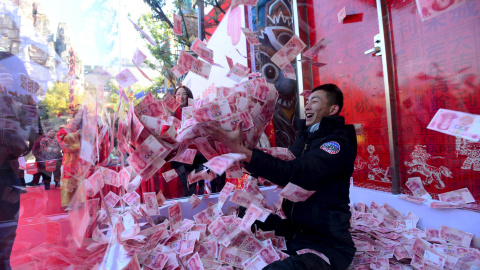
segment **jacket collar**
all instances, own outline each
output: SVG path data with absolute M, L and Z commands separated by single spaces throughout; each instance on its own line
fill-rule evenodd
M 345 119 L 343 116 L 337 115 L 333 115 L 335 116 L 331 116 L 323 117 L 320 124 L 320 128 L 319 129 L 330 126 L 340 126 L 345 125 Z M 306 131 L 307 129 L 306 124 L 306 120 L 304 119 L 299 119 L 297 123 L 298 129 L 298 130 L 302 131 Z
M 337 115 L 333 116 L 323 117 L 321 121 L 319 129 L 313 133 L 310 134 L 308 131 L 308 127 L 306 125 L 306 121 L 305 119 L 301 119 L 297 122 L 298 126 L 298 135 L 306 140 L 309 140 L 317 137 L 324 133 L 326 130 L 337 127 L 341 127 L 345 125 L 345 118 L 342 116 Z

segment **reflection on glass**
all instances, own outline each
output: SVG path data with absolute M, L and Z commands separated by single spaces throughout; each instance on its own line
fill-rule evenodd
M 9 261 L 16 235 L 20 206 L 20 194 L 25 192 L 25 185 L 24 170 L 26 165 L 23 158 L 23 168 L 20 168 L 20 158 L 30 153 L 32 149 L 34 142 L 43 131 L 40 125 L 39 117 L 33 96 L 34 85 L 39 85 L 32 81 L 28 74 L 22 61 L 16 56 L 8 52 L 1 51 L 0 56 L 0 141 L 2 145 L 0 149 L 0 192 L 1 196 L 0 209 L 0 263 L 6 268 L 10 267 Z
M 178 51 L 185 49 L 185 45 L 173 42 L 174 36 L 159 25 L 152 15 L 152 9 L 141 1 L 83 1 L 71 2 L 50 0 L 37 2 L 7 0 L 0 3 L 0 139 L 3 146 L 0 151 L 0 269 L 22 268 L 35 269 L 42 267 L 80 265 L 90 268 L 102 260 L 109 239 L 97 224 L 109 224 L 109 232 L 121 220 L 138 224 L 137 219 L 159 214 L 153 203 L 142 204 L 155 199 L 160 206 L 168 199 L 204 194 L 205 180 L 188 184 L 188 178 L 204 169 L 203 165 L 207 160 L 197 150 L 192 162 L 166 162 L 175 157 L 179 146 L 196 150 L 194 145 L 181 145 L 175 139 L 178 134 L 183 116 L 182 109 L 192 105 L 193 95 L 187 86 L 178 87 L 181 78 L 176 78 L 170 70 L 177 61 Z M 213 31 L 223 16 L 215 12 L 229 8 L 228 4 L 207 13 L 208 29 Z M 188 46 L 190 38 L 196 36 L 196 18 L 186 13 L 184 31 L 190 31 L 190 37 L 181 41 Z M 219 192 L 225 184 L 226 178 L 224 174 L 210 179 L 208 192 Z M 132 22 L 146 30 L 159 47 L 149 47 Z M 147 209 L 136 209 L 138 216 L 122 216 L 126 207 L 134 208 L 141 205 Z M 174 179 L 164 179 L 164 173 L 176 169 Z M 190 3 L 185 3 L 184 13 L 194 12 Z M 165 10 L 169 16 L 179 8 L 167 6 Z M 103 245 L 89 247 L 87 238 Z M 156 217 L 153 223 L 158 224 L 164 219 Z M 146 144 L 151 138 L 158 143 Z

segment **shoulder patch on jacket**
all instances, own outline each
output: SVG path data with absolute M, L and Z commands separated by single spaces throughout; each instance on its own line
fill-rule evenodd
M 329 141 L 331 142 L 327 142 L 321 145 L 320 148 L 321 149 L 329 153 L 330 154 L 338 154 L 336 153 L 340 152 L 340 146 L 337 142 L 333 141 Z

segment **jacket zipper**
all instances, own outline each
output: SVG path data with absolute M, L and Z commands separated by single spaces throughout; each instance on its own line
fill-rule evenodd
M 295 201 L 292 206 L 291 212 L 291 216 L 293 219 L 293 212 L 295 204 Z M 302 152 L 302 156 L 303 155 L 308 146 L 308 144 L 306 143 Z M 296 234 L 294 234 L 293 238 L 295 238 Z
M 306 143 L 302 152 L 302 156 L 303 155 L 308 146 L 308 144 Z

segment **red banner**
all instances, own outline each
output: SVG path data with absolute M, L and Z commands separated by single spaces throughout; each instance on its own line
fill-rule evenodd
M 45 161 L 46 172 L 47 171 L 52 172 L 56 170 L 56 160 L 49 160 Z
M 27 174 L 36 174 L 38 171 L 37 163 L 33 162 L 35 163 L 26 163 Z

